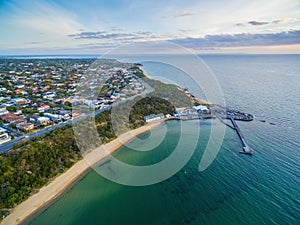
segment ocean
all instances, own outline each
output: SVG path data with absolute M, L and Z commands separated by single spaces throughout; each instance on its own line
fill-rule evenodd
M 151 135 L 147 132 L 138 137 L 150 144 L 156 142 L 167 129 L 165 137 L 153 151 L 139 152 L 125 146 L 115 154 L 116 158 L 129 164 L 143 166 L 159 162 L 170 155 L 177 144 L 181 135 L 184 143 L 183 151 L 190 149 L 194 130 L 200 127 L 199 139 L 193 155 L 187 164 L 174 175 L 168 179 L 156 184 L 138 187 L 121 185 L 107 180 L 92 169 L 59 198 L 32 218 L 25 224 L 38 225 L 56 224 L 63 225 L 91 224 L 116 225 L 129 225 L 142 224 L 146 225 L 187 224 L 193 225 L 212 224 L 248 225 L 267 224 L 300 224 L 300 99 L 300 55 L 205 55 L 201 57 L 215 76 L 224 94 L 226 106 L 256 115 L 253 122 L 237 122 L 253 152 L 253 156 L 238 154 L 242 147 L 235 131 L 227 128 L 221 148 L 212 164 L 205 170 L 200 172 L 198 168 L 210 135 L 212 126 L 217 127 L 224 126 L 217 120 L 197 120 L 182 122 L 170 121 L 154 130 Z M 144 62 L 143 68 L 149 76 L 154 78 L 159 76 L 188 88 L 196 96 L 203 96 L 202 91 L 193 86 L 193 82 L 182 80 L 180 71 L 160 63 Z M 142 144 L 137 138 L 130 143 L 134 147 Z M 185 125 L 187 132 L 182 135 L 180 130 Z

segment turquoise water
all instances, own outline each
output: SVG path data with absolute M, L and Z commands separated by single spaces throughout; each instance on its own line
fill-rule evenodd
M 109 181 L 92 171 L 87 174 L 59 199 L 31 220 L 28 224 L 101 224 L 105 225 L 166 224 L 248 224 L 300 224 L 300 119 L 298 115 L 300 111 L 300 79 L 299 56 L 206 56 L 202 57 L 216 75 L 223 89 L 228 105 L 255 114 L 257 119 L 248 123 L 238 122 L 240 128 L 254 152 L 252 157 L 240 155 L 241 145 L 236 133 L 232 129 L 227 129 L 222 148 L 213 163 L 204 172 L 199 172 L 198 166 L 209 136 L 211 127 L 219 127 L 223 126 L 217 120 L 197 121 L 188 121 L 183 123 L 191 133 L 200 126 L 199 141 L 196 150 L 188 164 L 174 176 L 163 182 L 151 186 L 137 187 L 124 186 Z M 167 127 L 167 136 L 155 150 L 148 152 L 138 152 L 125 147 L 116 153 L 116 158 L 134 165 L 146 165 L 157 162 L 171 154 L 173 148 L 177 143 L 180 132 L 181 123 L 177 121 L 172 121 L 156 129 L 151 137 L 147 134 L 140 135 L 141 140 L 147 138 L 150 143 L 155 141 Z M 165 68 L 148 64 L 144 66 L 150 76 Z M 189 148 L 189 132 L 184 135 L 186 146 L 182 151 Z M 138 140 L 133 140 L 133 145 L 139 145 Z M 165 73 L 165 76 L 173 76 Z

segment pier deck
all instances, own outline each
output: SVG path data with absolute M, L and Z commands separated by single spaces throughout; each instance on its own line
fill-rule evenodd
M 235 120 L 231 117 L 228 119 L 230 119 L 233 125 L 233 126 L 237 133 L 242 143 L 243 147 L 243 151 L 242 151 L 239 153 L 245 154 L 252 155 L 252 151 L 245 140 Z

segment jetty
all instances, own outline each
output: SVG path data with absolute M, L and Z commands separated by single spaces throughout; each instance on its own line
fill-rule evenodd
M 232 117 L 226 116 L 228 117 L 222 118 L 220 115 L 216 114 L 216 117 L 224 124 L 237 132 L 238 136 L 240 139 L 243 146 L 243 151 L 241 151 L 238 153 L 244 154 L 251 155 L 253 154 L 251 149 L 247 143 L 238 126 L 234 118 Z M 232 125 L 229 124 L 224 121 L 224 119 L 230 119 Z
M 236 129 L 234 126 L 229 124 L 224 121 L 222 117 L 220 117 L 217 113 L 216 115 L 216 119 L 217 117 L 220 121 L 221 122 L 225 125 L 229 127 L 234 130 Z
M 189 109 L 181 108 L 176 109 L 175 116 L 169 116 L 166 120 L 183 120 L 183 121 L 187 120 L 212 119 L 217 118 L 224 124 L 237 132 L 238 136 L 240 139 L 243 146 L 243 150 L 239 153 L 250 155 L 252 155 L 252 151 L 245 139 L 235 120 L 244 121 L 252 121 L 254 117 L 253 115 L 236 110 L 223 107 L 219 105 L 214 105 L 209 107 L 205 106 L 195 106 Z M 231 120 L 232 125 L 224 121 L 225 120 Z
M 231 121 L 233 125 L 234 129 L 237 133 L 240 139 L 243 146 L 243 151 L 240 151 L 241 154 L 253 155 L 252 151 L 249 146 L 245 140 L 245 139 L 242 134 L 235 120 L 231 117 L 228 118 L 231 120 Z

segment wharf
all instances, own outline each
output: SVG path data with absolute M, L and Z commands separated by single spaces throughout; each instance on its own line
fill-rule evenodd
M 245 139 L 242 134 L 236 122 L 235 121 L 232 117 L 228 118 L 230 119 L 233 125 L 233 126 L 237 133 L 242 143 L 243 147 L 243 151 L 242 151 L 239 153 L 251 155 L 253 154 L 252 151 L 245 140 Z

